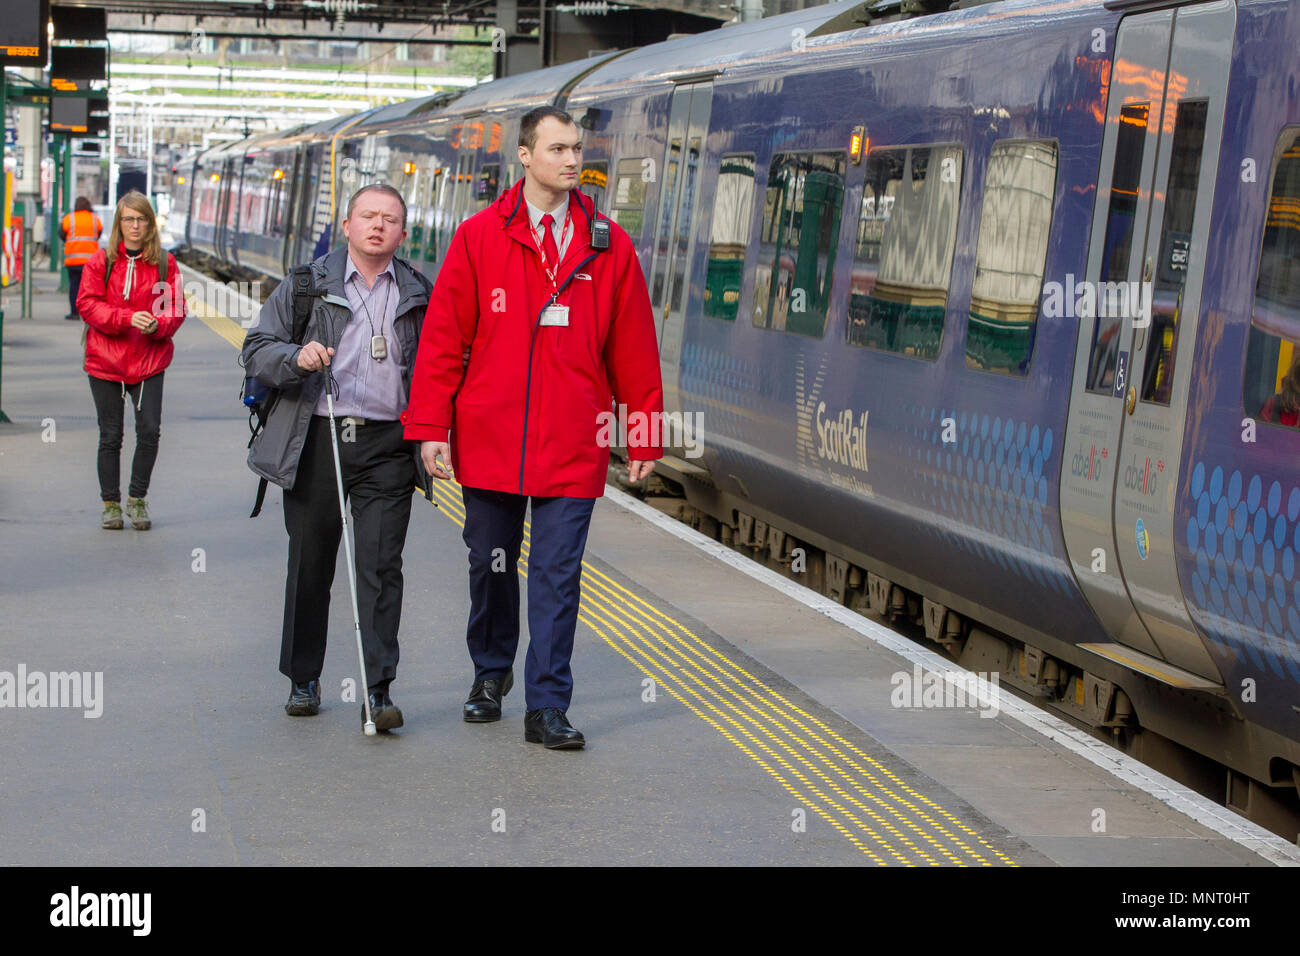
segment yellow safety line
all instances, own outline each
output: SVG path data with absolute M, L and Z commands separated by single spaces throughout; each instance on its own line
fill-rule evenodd
M 721 720 L 743 735 L 822 801 L 808 800 L 750 748 L 742 745 L 733 732 L 723 734 L 843 833 L 844 825 L 830 817 L 831 811 L 840 813 L 906 865 L 912 863 L 853 813 L 827 795 L 773 749 L 755 737 L 742 722 L 751 724 L 846 803 L 851 803 L 890 833 L 903 847 L 931 865 L 939 863 L 890 821 L 897 821 L 954 864 L 993 865 L 980 850 L 1013 867 L 1015 862 L 984 840 L 966 824 L 902 782 L 895 774 L 762 683 L 679 623 L 583 561 L 581 620 L 643 671 L 663 684 L 665 676 L 719 718 L 714 721 L 669 685 L 665 689 L 722 732 Z M 454 489 L 435 482 L 435 493 L 450 518 L 463 526 L 464 511 Z M 853 752 L 911 798 L 901 796 L 825 738 Z M 644 661 L 631 657 L 597 622 L 613 627 L 623 643 L 644 657 Z M 870 788 L 820 751 L 828 750 L 869 782 Z M 934 818 L 945 817 L 952 827 L 972 837 L 975 848 Z M 947 840 L 937 838 L 916 821 L 922 820 Z M 736 716 L 723 713 L 705 697 L 711 697 Z M 647 628 L 665 639 L 657 645 L 646 632 Z M 777 729 L 798 745 L 797 750 L 776 734 Z M 626 624 L 636 638 L 628 637 L 617 625 Z M 863 804 L 854 791 L 876 806 Z M 934 808 L 934 817 L 918 804 Z M 527 540 L 520 554 L 527 558 Z M 810 730 L 811 723 L 826 735 Z
M 957 865 L 995 865 L 979 852 L 983 850 L 1008 866 L 1017 864 L 932 800 L 907 786 L 895 773 L 763 683 L 681 623 L 653 606 L 583 559 L 579 620 L 634 666 L 755 762 L 801 805 L 811 809 L 878 865 L 889 865 L 888 857 L 904 865 L 942 865 L 934 853 Z M 241 348 L 247 330 L 229 318 L 190 299 L 190 312 L 235 348 Z M 465 516 L 458 483 L 433 480 L 433 496 L 450 519 L 463 528 Z M 527 579 L 531 524 L 526 522 L 519 572 Z M 953 832 L 954 828 L 969 836 L 978 849 Z M 913 837 L 929 845 L 928 852 Z
M 247 330 L 237 322 L 197 301 L 193 297 L 186 295 L 187 312 L 198 318 L 214 332 L 237 349 L 241 350 Z

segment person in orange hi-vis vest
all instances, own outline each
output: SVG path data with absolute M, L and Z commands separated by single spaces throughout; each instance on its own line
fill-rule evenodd
M 83 267 L 98 249 L 100 237 L 103 231 L 103 223 L 99 216 L 94 213 L 89 199 L 83 196 L 76 199 L 73 212 L 63 216 L 59 231 L 60 237 L 64 242 L 64 263 L 68 271 L 70 311 L 64 318 L 71 320 L 80 320 L 76 304 Z

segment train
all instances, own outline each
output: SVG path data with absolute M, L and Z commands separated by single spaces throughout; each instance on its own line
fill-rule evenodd
M 175 184 L 172 219 L 188 257 L 228 275 L 271 280 L 339 244 L 348 195 L 369 182 L 393 184 L 410 208 L 402 255 L 433 278 L 457 226 L 518 180 L 517 129 L 523 112 L 546 103 L 568 109 L 584 132 L 580 187 L 636 244 L 655 312 L 667 413 L 703 422 L 701 441 L 668 448 L 647 501 L 851 607 L 897 619 L 971 669 L 993 673 L 1050 709 L 1294 841 L 1300 831 L 1300 435 L 1295 416 L 1300 375 L 1300 5 L 1282 0 L 1004 0 L 906 18 L 891 4 L 844 1 L 566 64 L 212 148 L 186 161 Z

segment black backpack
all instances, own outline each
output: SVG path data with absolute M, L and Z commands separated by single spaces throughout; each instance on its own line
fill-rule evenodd
M 245 376 L 241 394 L 241 403 L 249 409 L 249 425 L 251 433 L 247 448 L 251 446 L 264 429 L 271 413 L 281 394 L 280 390 L 271 388 L 252 376 Z M 314 283 L 310 265 L 299 265 L 292 270 L 289 279 L 293 284 L 293 315 L 290 341 L 299 345 L 303 343 L 314 300 L 319 293 Z M 250 517 L 259 516 L 268 485 L 267 478 L 260 478 L 255 503 Z

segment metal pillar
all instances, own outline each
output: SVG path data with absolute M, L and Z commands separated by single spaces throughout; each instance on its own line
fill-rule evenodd
M 7 121 L 7 80 L 4 66 L 0 63 L 0 192 L 4 187 L 4 128 Z M 3 326 L 4 314 L 3 307 L 0 305 L 0 383 L 2 383 L 3 359 Z M 0 423 L 7 423 L 11 420 L 3 411 L 2 401 L 0 401 Z M 0 391 L 0 399 L 2 399 L 2 391 Z M 0 196 L 0 203 L 4 198 Z
M 146 196 L 152 205 L 154 201 L 153 194 L 153 159 L 154 143 L 153 110 L 146 106 L 146 116 L 145 120 L 146 132 Z
M 57 272 L 61 269 L 63 243 L 58 234 L 62 213 L 61 214 L 62 202 L 61 195 L 63 184 L 61 144 L 59 135 L 54 135 L 52 139 L 51 157 L 54 161 L 54 170 L 51 185 L 50 207 L 51 215 L 49 246 L 50 252 L 49 271 Z
M 31 218 L 37 214 L 34 210 L 30 215 L 24 215 L 23 234 L 23 247 L 22 268 L 23 272 L 22 287 L 22 309 L 21 318 L 28 319 L 32 318 L 32 295 L 31 254 L 33 227 Z M 26 214 L 26 203 L 24 210 Z
M 64 216 L 72 210 L 72 192 L 74 188 L 72 169 L 71 144 L 71 135 L 58 135 L 56 140 L 59 162 L 56 168 L 56 176 L 60 184 L 57 201 L 54 208 L 53 234 L 52 239 L 58 239 L 58 228 Z M 57 267 L 52 254 L 51 271 L 56 269 L 60 272 L 59 292 L 68 292 L 70 281 L 63 259 L 64 240 L 59 239 L 57 244 L 58 250 Z

